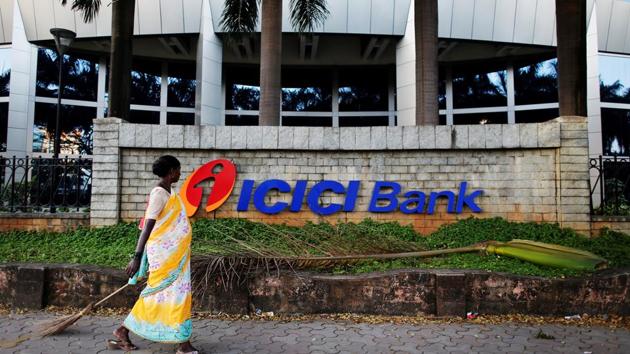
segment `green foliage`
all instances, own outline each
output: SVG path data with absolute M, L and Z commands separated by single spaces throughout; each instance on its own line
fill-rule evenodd
M 96 229 L 80 228 L 76 230 L 63 233 L 17 231 L 0 233 L 0 262 L 34 262 L 57 263 L 74 263 L 99 265 L 119 268 L 125 266 L 133 253 L 138 235 L 137 225 L 132 224 L 121 224 L 111 227 Z
M 240 219 L 199 220 L 193 223 L 193 254 L 220 254 L 244 251 L 235 247 L 235 240 L 241 240 L 259 250 L 269 250 L 286 255 L 327 255 L 333 250 L 339 254 L 353 253 L 396 252 L 462 247 L 489 240 L 504 241 L 515 239 L 524 239 L 567 246 L 589 251 L 607 259 L 613 268 L 630 267 L 630 235 L 604 229 L 601 237 L 590 239 L 582 236 L 570 229 L 563 229 L 554 224 L 520 223 L 509 222 L 502 219 L 480 219 L 470 218 L 441 228 L 427 237 L 420 236 L 409 226 L 365 220 L 359 223 L 343 223 L 338 225 L 309 223 L 302 227 L 263 224 Z M 133 252 L 139 232 L 136 224 L 121 224 L 114 226 L 97 229 L 82 228 L 62 233 L 16 231 L 0 233 L 0 262 L 79 263 L 124 268 Z M 506 257 L 489 256 L 470 253 L 423 259 L 405 259 L 386 261 L 365 261 L 352 266 L 335 268 L 333 272 L 337 274 L 370 272 L 404 268 L 443 268 L 476 269 L 551 277 L 579 275 L 583 272 L 541 266 Z M 309 244 L 309 249 L 302 248 L 303 244 Z

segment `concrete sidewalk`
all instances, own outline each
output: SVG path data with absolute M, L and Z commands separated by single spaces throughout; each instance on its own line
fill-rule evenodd
M 624 329 L 593 328 L 552 325 L 535 326 L 516 324 L 489 325 L 467 324 L 431 324 L 427 325 L 361 324 L 327 321 L 298 321 L 294 322 L 194 320 L 194 331 L 193 344 L 204 353 L 469 353 L 473 352 L 494 353 L 627 353 L 630 349 L 630 332 Z M 62 335 L 25 342 L 11 349 L 0 349 L 0 353 L 45 354 L 70 353 L 117 353 L 106 350 L 105 340 L 112 337 L 111 333 L 121 321 L 123 317 L 85 317 Z M 4 341 L 28 333 L 35 322 L 55 318 L 52 314 L 41 312 L 23 314 L 0 315 L 0 339 Z M 149 342 L 132 335 L 132 339 L 141 349 L 134 353 L 174 353 L 174 345 L 163 345 Z M 552 335 L 555 339 L 535 339 L 536 335 L 541 329 L 545 334 Z

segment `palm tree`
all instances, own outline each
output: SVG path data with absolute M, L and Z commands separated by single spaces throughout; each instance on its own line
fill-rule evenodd
M 282 0 L 226 0 L 220 24 L 224 30 L 230 33 L 250 33 L 254 31 L 258 20 L 258 9 L 261 1 L 261 47 L 260 70 L 260 110 L 259 125 L 279 125 L 280 121 L 281 87 L 282 22 Z M 326 7 L 326 0 L 290 0 L 291 23 L 300 33 L 312 31 L 316 25 L 323 22 L 329 13 Z
M 109 76 L 108 116 L 120 118 L 127 120 L 129 115 L 130 99 L 130 89 L 132 54 L 132 41 L 134 22 L 135 0 L 116 0 L 112 2 L 112 17 L 110 61 Z M 81 12 L 85 22 L 92 22 L 100 10 L 101 0 L 72 0 L 72 10 Z M 61 4 L 65 6 L 68 0 L 61 0 Z
M 558 75 L 559 107 L 561 116 L 587 116 L 586 73 L 586 0 L 556 0 L 557 43 Z
M 416 125 L 439 125 L 438 96 L 439 81 L 438 50 L 438 0 L 414 0 L 414 20 L 415 42 L 416 72 Z

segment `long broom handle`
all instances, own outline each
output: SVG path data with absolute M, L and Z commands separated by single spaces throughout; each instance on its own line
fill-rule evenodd
M 96 307 L 100 305 L 108 300 L 125 289 L 131 284 L 128 283 L 123 286 L 109 295 L 98 302 L 93 306 Z

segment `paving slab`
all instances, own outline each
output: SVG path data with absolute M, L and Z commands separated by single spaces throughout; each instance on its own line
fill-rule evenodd
M 316 320 L 287 322 L 273 321 L 228 321 L 213 319 L 193 320 L 193 344 L 204 353 L 469 353 L 473 352 L 494 353 L 625 353 L 630 343 L 630 331 L 623 329 L 554 325 L 546 324 L 539 327 L 509 323 L 493 325 L 461 324 L 432 324 L 420 325 L 372 324 Z M 13 348 L 0 348 L 0 353 L 41 354 L 78 353 L 122 353 L 106 350 L 105 341 L 124 318 L 115 316 L 110 317 L 86 316 L 63 334 L 51 337 L 26 341 Z M 11 340 L 30 331 L 36 323 L 54 318 L 49 312 L 36 312 L 32 313 L 0 315 L 0 341 Z M 132 339 L 141 349 L 134 354 L 163 353 L 175 353 L 175 345 L 152 343 L 132 335 Z M 541 329 L 556 339 L 537 339 L 536 335 Z

